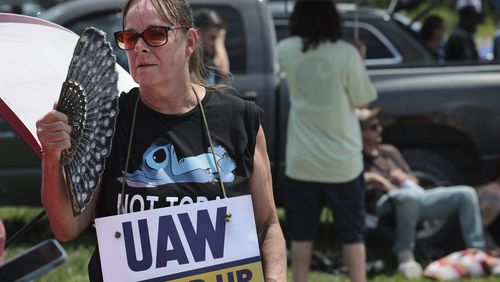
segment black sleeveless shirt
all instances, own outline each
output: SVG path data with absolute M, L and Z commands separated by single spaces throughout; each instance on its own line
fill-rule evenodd
M 96 209 L 96 217 L 116 215 L 120 202 L 124 196 L 123 207 L 126 213 L 216 199 L 222 197 L 222 191 L 219 182 L 219 176 L 215 166 L 199 105 L 187 113 L 176 115 L 161 114 L 153 110 L 139 100 L 128 168 L 125 173 L 125 164 L 135 104 L 139 96 L 139 88 L 134 88 L 128 93 L 123 93 L 119 99 L 119 113 L 111 153 L 106 162 Z M 256 135 L 260 125 L 262 111 L 252 102 L 246 101 L 231 93 L 219 91 L 208 91 L 201 102 L 204 109 L 214 150 L 228 197 L 249 194 L 249 180 L 253 172 L 253 159 L 256 142 Z M 91 281 L 102 281 L 102 276 L 97 247 L 89 263 L 89 277 Z M 126 180 L 125 194 L 121 196 L 122 182 Z

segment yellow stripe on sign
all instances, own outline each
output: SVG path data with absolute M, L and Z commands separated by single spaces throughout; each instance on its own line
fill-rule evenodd
M 260 261 L 254 263 L 242 265 L 205 273 L 193 276 L 187 277 L 182 278 L 174 280 L 168 280 L 171 282 L 263 282 L 264 280 L 262 267 Z

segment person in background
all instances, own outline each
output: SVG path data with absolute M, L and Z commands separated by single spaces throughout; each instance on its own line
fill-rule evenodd
M 444 219 L 453 215 L 458 215 L 463 238 L 468 248 L 485 248 L 485 242 L 481 220 L 478 198 L 475 190 L 468 186 L 459 186 L 441 187 L 425 190 L 418 185 L 418 180 L 412 173 L 408 165 L 397 148 L 388 144 L 383 144 L 381 136 L 383 129 L 378 119 L 379 109 L 362 109 L 356 111 L 362 130 L 363 150 L 365 171 L 364 176 L 367 189 L 372 189 L 380 192 L 381 197 L 377 199 L 374 205 L 378 216 L 383 216 L 395 212 L 396 224 L 396 237 L 393 248 L 397 255 L 400 270 L 408 279 L 422 276 L 422 267 L 414 258 L 413 250 L 415 245 L 416 226 L 418 221 L 425 220 Z
M 296 282 L 307 282 L 315 236 L 319 225 L 319 216 L 325 200 L 333 212 L 338 238 L 348 268 L 350 280 L 356 282 L 366 281 L 365 265 L 363 192 L 364 194 L 362 151 L 360 129 L 354 109 L 366 105 L 376 98 L 376 92 L 370 81 L 358 50 L 351 44 L 341 40 L 342 34 L 341 19 L 333 1 L 301 0 L 295 2 L 295 6 L 290 18 L 290 36 L 278 43 L 278 55 L 281 66 L 287 77 L 291 103 L 288 125 L 286 152 L 286 162 L 285 209 L 291 247 L 293 277 Z
M 444 20 L 438 16 L 433 15 L 426 18 L 423 23 L 419 34 L 421 40 L 431 53 L 434 58 L 439 62 L 443 60 L 442 50 L 441 49 L 444 38 L 446 31 L 446 26 Z
M 4 226 L 2 221 L 0 218 L 0 265 L 4 264 L 3 263 L 4 257 L 4 250 L 6 239 L 6 234 Z
M 497 23 L 497 29 L 493 37 L 493 56 L 494 60 L 499 61 L 500 61 L 500 19 L 496 19 Z M 497 17 L 499 17 L 498 15 Z
M 198 29 L 201 40 L 201 44 L 203 47 L 205 63 L 207 67 L 206 79 L 209 84 L 218 84 L 230 75 L 230 65 L 228 56 L 225 45 L 226 26 L 221 18 L 215 11 L 203 8 L 195 11 L 194 16 L 195 25 Z
M 459 9 L 458 13 L 459 15 L 459 22 L 447 40 L 445 47 L 445 57 L 446 61 L 466 61 L 477 60 L 479 56 L 473 36 L 476 30 L 478 25 L 482 20 L 481 10 L 477 10 L 475 5 L 465 5 Z
M 488 245 L 488 249 L 493 249 L 500 250 L 500 181 L 500 176 L 498 178 L 482 186 L 479 190 L 479 200 L 481 212 L 482 223 L 487 232 L 486 231 Z
M 228 88 L 208 86 L 201 75 L 203 68 L 202 53 L 198 45 L 198 33 L 194 27 L 191 9 L 188 0 L 128 0 L 123 8 L 122 29 L 114 34 L 119 47 L 126 51 L 132 77 L 139 86 L 119 96 L 119 111 L 111 149 L 100 184 L 82 213 L 74 218 L 61 162 L 61 152 L 70 147 L 71 141 L 67 115 L 53 109 L 36 122 L 37 134 L 43 149 L 42 158 L 42 203 L 47 213 L 51 228 L 57 239 L 61 241 L 72 241 L 90 226 L 94 217 L 98 218 L 131 212 L 147 210 L 216 199 L 223 195 L 222 190 L 226 191 L 228 197 L 251 195 L 265 281 L 286 281 L 286 246 L 276 212 L 273 196 L 271 174 L 264 133 L 261 124 L 262 111 L 254 103 L 238 98 Z M 187 165 L 197 174 L 183 173 L 182 178 L 174 177 L 164 169 L 170 156 L 178 154 L 185 160 L 216 150 L 221 157 L 221 170 L 230 177 L 223 179 L 219 173 L 199 162 L 192 161 Z M 89 281 L 102 281 L 102 275 L 99 251 L 96 247 L 89 264 Z M 142 199 L 145 205 L 137 206 L 123 202 L 135 198 Z M 216 160 L 206 159 L 210 166 L 215 168 Z M 146 200 L 151 198 L 161 199 L 156 201 Z
M 499 61 L 500 59 L 500 0 L 491 1 L 494 8 L 495 13 L 494 14 L 494 18 L 496 31 L 495 32 L 492 41 L 493 41 L 492 46 L 493 57 L 495 61 Z

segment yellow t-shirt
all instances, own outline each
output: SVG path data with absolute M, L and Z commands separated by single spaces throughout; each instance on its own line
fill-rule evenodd
M 310 49 L 306 53 L 302 53 L 302 39 L 298 37 L 290 37 L 278 43 L 278 55 L 282 70 L 287 76 L 291 106 L 289 115 L 286 151 L 286 168 L 285 173 L 288 177 L 299 180 L 334 183 L 351 181 L 363 171 L 361 134 L 359 124 L 354 110 L 356 106 L 365 105 L 377 98 L 377 94 L 370 81 L 358 51 L 352 45 L 340 40 L 334 43 L 330 42 L 321 44 L 315 49 Z

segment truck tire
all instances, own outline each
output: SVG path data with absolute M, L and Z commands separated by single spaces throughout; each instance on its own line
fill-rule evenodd
M 427 189 L 431 189 L 438 186 L 449 186 L 463 183 L 458 169 L 450 161 L 435 153 L 428 150 L 420 149 L 409 149 L 402 152 L 404 158 L 408 163 L 414 175 L 419 179 L 421 186 Z M 425 221 L 420 223 L 417 232 L 417 241 L 416 252 L 419 253 L 419 257 L 426 259 L 434 259 L 439 256 L 450 252 L 461 246 L 461 234 L 457 218 L 452 217 L 442 220 Z
M 420 223 L 417 229 L 417 236 L 415 250 L 415 255 L 422 260 L 435 260 L 455 251 L 466 248 L 465 244 L 462 238 L 459 223 L 458 216 L 453 216 L 443 220 L 436 220 L 431 222 L 425 221 Z
M 452 162 L 437 154 L 431 151 L 423 149 L 408 149 L 402 151 L 403 156 L 409 165 L 413 173 L 420 181 L 420 185 L 425 188 L 428 188 L 440 186 L 448 186 L 458 184 L 463 184 L 463 179 L 459 171 Z

